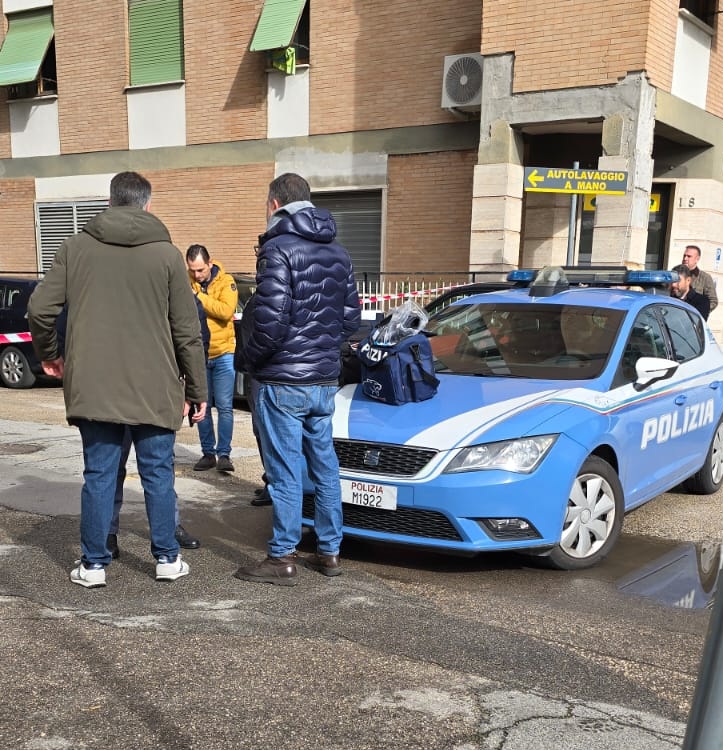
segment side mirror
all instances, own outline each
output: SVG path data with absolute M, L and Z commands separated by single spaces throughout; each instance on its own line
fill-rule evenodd
M 640 391 L 648 387 L 654 383 L 671 377 L 679 367 L 679 363 L 668 359 L 653 357 L 640 357 L 635 364 L 637 378 L 634 384 L 635 391 Z

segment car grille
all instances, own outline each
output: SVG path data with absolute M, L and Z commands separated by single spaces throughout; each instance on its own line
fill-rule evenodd
M 344 469 L 372 474 L 384 474 L 394 476 L 413 476 L 423 469 L 436 454 L 436 450 L 381 443 L 341 439 L 334 439 L 334 446 L 339 460 L 340 466 Z
M 434 511 L 400 507 L 395 510 L 376 509 L 347 504 L 343 504 L 343 525 L 353 528 L 424 538 L 462 541 L 462 537 L 451 522 L 444 514 Z M 314 497 L 306 494 L 303 501 L 303 517 L 309 520 L 314 520 Z

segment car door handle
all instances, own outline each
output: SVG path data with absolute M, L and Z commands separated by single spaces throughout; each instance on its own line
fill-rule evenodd
M 720 381 L 714 381 L 710 383 L 709 386 L 711 389 L 716 390 L 720 387 Z
M 679 405 L 684 405 L 687 401 L 687 396 L 685 395 L 680 395 L 675 398 L 674 404 Z

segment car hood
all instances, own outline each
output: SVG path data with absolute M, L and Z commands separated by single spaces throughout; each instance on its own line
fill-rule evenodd
M 334 438 L 421 446 L 443 450 L 478 443 L 483 435 L 486 441 L 500 440 L 532 433 L 544 423 L 576 405 L 584 406 L 603 394 L 590 389 L 590 381 L 565 381 L 565 387 L 561 389 L 559 381 L 533 381 L 520 379 L 453 376 L 441 374 L 438 393 L 427 401 L 397 405 L 389 405 L 375 401 L 364 395 L 360 385 L 348 385 L 337 393 L 334 421 Z

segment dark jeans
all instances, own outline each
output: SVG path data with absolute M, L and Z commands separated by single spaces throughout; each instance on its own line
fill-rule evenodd
M 94 564 L 109 565 L 112 557 L 105 544 L 110 528 L 125 431 L 129 429 L 136 452 L 136 459 L 143 488 L 150 530 L 152 555 L 157 559 L 163 555 L 172 561 L 177 557 L 179 548 L 175 535 L 174 451 L 175 435 L 173 431 L 150 425 L 134 425 L 129 427 L 119 424 L 86 420 L 78 420 L 83 446 L 84 465 L 84 482 L 81 494 L 81 561 L 87 567 Z
M 118 535 L 120 514 L 123 501 L 124 483 L 126 476 L 126 466 L 132 444 L 132 437 L 130 428 L 126 427 L 122 445 L 120 462 L 117 475 L 117 479 L 114 500 L 113 513 L 109 533 Z M 180 525 L 180 516 L 178 508 L 177 495 L 176 496 L 175 521 L 176 526 Z

